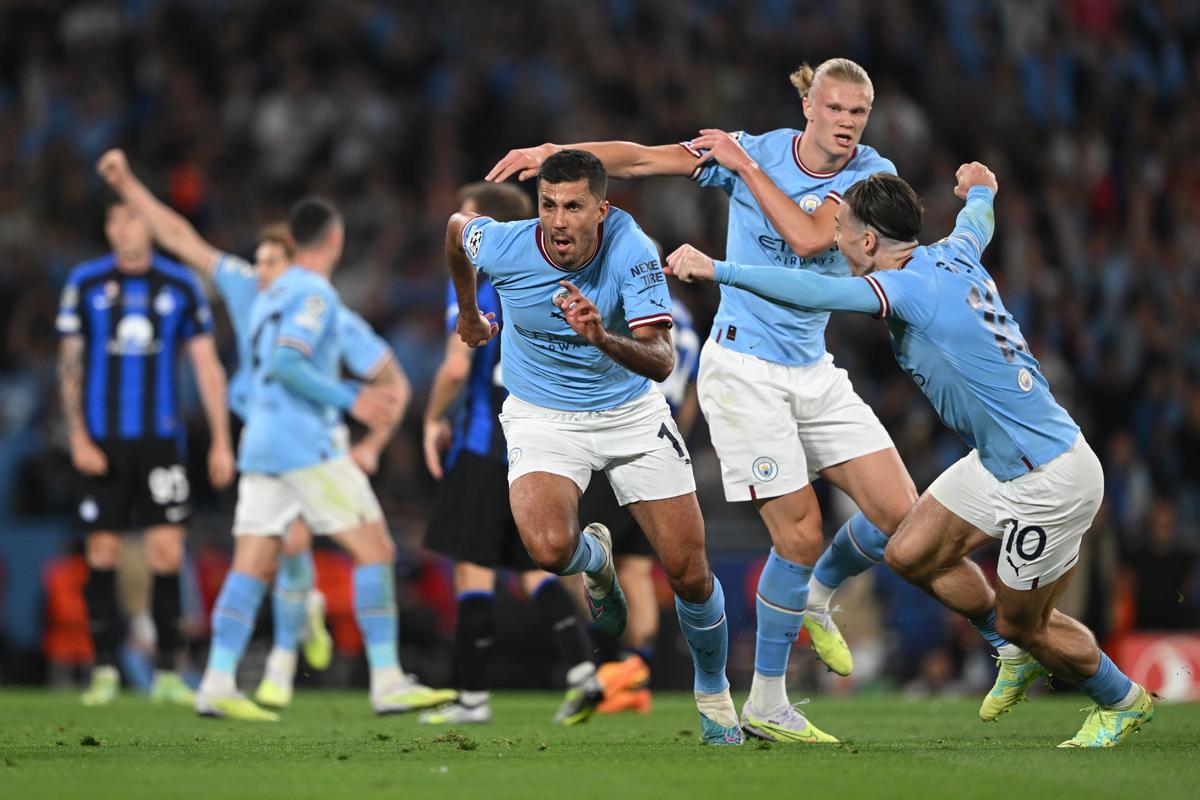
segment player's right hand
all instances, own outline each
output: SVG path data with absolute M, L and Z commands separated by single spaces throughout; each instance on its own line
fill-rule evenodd
M 668 275 L 673 275 L 683 282 L 690 283 L 697 281 L 712 281 L 715 276 L 715 267 L 713 259 L 689 244 L 684 244 L 668 256 L 663 271 Z
M 393 387 L 386 385 L 367 385 L 360 390 L 353 405 L 350 410 L 350 414 L 369 428 L 377 430 L 387 430 L 393 427 L 399 420 L 403 411 L 403 397 Z
M 492 312 L 483 315 L 477 311 L 472 314 L 459 313 L 457 320 L 456 329 L 461 340 L 471 348 L 477 348 L 486 345 L 496 334 L 499 330 L 499 326 L 495 321 L 496 314 Z
M 956 173 L 957 184 L 954 191 L 955 195 L 960 199 L 965 200 L 970 189 L 975 186 L 985 186 L 991 189 L 993 193 L 998 192 L 998 184 L 995 174 L 986 166 L 979 162 L 963 163 L 958 169 Z
M 490 170 L 485 179 L 489 181 L 502 182 L 506 180 L 514 174 L 522 181 L 532 178 L 536 176 L 542 164 L 547 158 L 563 149 L 560 145 L 547 143 L 537 147 L 525 148 L 511 150 Z
M 452 440 L 452 426 L 446 418 L 434 419 L 427 418 L 424 423 L 423 434 L 423 448 L 426 466 L 432 476 L 440 481 L 444 476 L 441 461 L 443 454 L 449 450 Z
M 70 442 L 70 450 L 73 466 L 82 474 L 88 476 L 101 476 L 107 472 L 107 459 L 104 453 L 88 435 L 80 433 L 72 436 Z
M 131 171 L 125 153 L 120 149 L 110 149 L 101 156 L 97 163 L 96 168 L 101 177 L 111 186 L 115 187 L 131 175 Z

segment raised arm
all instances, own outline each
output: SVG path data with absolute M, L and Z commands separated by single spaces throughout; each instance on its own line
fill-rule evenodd
M 967 202 L 957 216 L 955 228 L 951 236 L 963 236 L 973 243 L 980 255 L 990 242 L 995 229 L 994 198 L 998 190 L 998 183 L 994 174 L 984 165 L 978 162 L 971 162 L 960 166 L 956 174 L 957 184 L 955 190 L 955 195 Z
M 679 144 L 648 146 L 626 141 L 608 141 L 560 145 L 548 143 L 537 147 L 510 150 L 487 174 L 486 180 L 501 182 L 515 174 L 522 181 L 535 177 L 546 158 L 564 149 L 577 149 L 591 152 L 601 160 L 610 176 L 617 178 L 656 176 L 690 176 L 697 168 L 698 162 L 695 156 Z
M 233 480 L 235 470 L 229 425 L 227 401 L 227 380 L 225 371 L 219 359 L 211 334 L 201 334 L 190 339 L 187 344 L 187 352 L 196 376 L 198 388 L 210 432 L 211 442 L 208 458 L 209 478 L 214 488 L 223 489 Z
M 779 304 L 805 310 L 830 311 L 847 311 L 875 314 L 880 313 L 880 301 L 875 291 L 866 280 L 827 276 L 807 270 L 798 270 L 769 266 L 744 266 L 730 262 L 716 261 L 689 245 L 683 245 L 668 257 L 666 273 L 675 275 L 686 282 L 711 281 L 746 290 Z
M 719 129 L 703 129 L 691 145 L 704 154 L 703 160 L 713 159 L 729 170 L 737 174 L 751 192 L 767 219 L 792 250 L 801 257 L 810 257 L 833 247 L 836 228 L 834 220 L 839 202 L 828 198 L 811 214 L 806 212 L 776 185 L 732 135 Z
M 156 198 L 132 172 L 124 152 L 118 148 L 105 152 L 97 163 L 97 171 L 119 196 L 146 218 L 153 237 L 158 245 L 174 254 L 188 266 L 206 275 L 210 275 L 222 253 L 201 237 L 190 223 L 182 216 Z

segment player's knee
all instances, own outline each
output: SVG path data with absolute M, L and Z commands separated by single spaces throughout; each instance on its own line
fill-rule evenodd
M 707 599 L 711 591 L 711 574 L 706 560 L 702 557 L 689 559 L 671 569 L 664 565 L 667 570 L 667 577 L 672 589 L 676 595 L 688 602 L 701 603 Z
M 1008 613 L 998 607 L 995 625 L 997 633 L 1007 641 L 1020 647 L 1027 649 L 1032 646 L 1036 647 L 1038 643 L 1041 629 L 1034 618 L 1024 615 Z
M 892 536 L 886 545 L 884 555 L 884 561 L 889 568 L 898 575 L 911 582 L 921 579 L 925 573 L 922 559 L 916 549 L 908 545 L 902 537 Z
M 531 537 L 525 541 L 526 548 L 530 556 L 540 569 L 560 575 L 570 562 L 574 551 L 574 545 L 573 538 L 565 534 L 547 533 Z

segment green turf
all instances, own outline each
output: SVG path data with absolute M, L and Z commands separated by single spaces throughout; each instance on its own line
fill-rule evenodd
M 495 722 L 452 732 L 420 726 L 414 716 L 373 718 L 362 693 L 332 692 L 301 694 L 280 724 L 239 724 L 197 718 L 185 709 L 155 707 L 143 698 L 126 694 L 111 708 L 83 709 L 73 695 L 0 691 L 0 797 L 140 798 L 331 797 L 545 798 L 623 800 L 678 797 L 849 798 L 1091 798 L 1195 798 L 1200 781 L 1200 705 L 1163 705 L 1147 730 L 1114 750 L 1062 751 L 1053 746 L 1074 732 L 1083 718 L 1079 698 L 1036 698 L 997 725 L 978 722 L 974 701 L 907 701 L 890 696 L 821 699 L 806 708 L 816 722 L 847 742 L 832 746 L 750 744 L 738 749 L 706 748 L 698 744 L 698 723 L 689 696 L 657 694 L 652 716 L 598 717 L 586 725 L 561 730 L 547 724 L 559 698 L 540 694 L 504 694 L 494 701 Z

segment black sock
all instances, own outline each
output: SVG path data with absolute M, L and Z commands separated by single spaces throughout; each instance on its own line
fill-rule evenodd
M 100 666 L 114 666 L 118 640 L 118 617 L 115 578 L 115 570 L 91 568 L 85 591 L 85 600 L 87 604 L 90 628 L 95 654 L 95 665 Z
M 590 644 L 586 630 L 578 617 L 578 607 L 558 579 L 548 578 L 534 591 L 533 602 L 550 631 L 561 658 L 571 667 L 581 663 L 591 661 Z
M 458 601 L 454 661 L 454 688 L 466 692 L 480 692 L 488 690 L 488 669 L 495 636 L 494 600 L 492 593 L 472 592 L 460 596 Z
M 621 660 L 624 650 L 624 645 L 621 638 L 607 634 L 593 628 L 591 632 L 592 640 L 595 644 L 597 661 L 603 663 Z
M 157 636 L 156 655 L 156 666 L 159 670 L 174 671 L 177 665 L 177 659 L 181 648 L 182 634 L 181 627 L 182 605 L 179 574 L 157 574 L 153 576 L 152 595 L 152 614 Z

